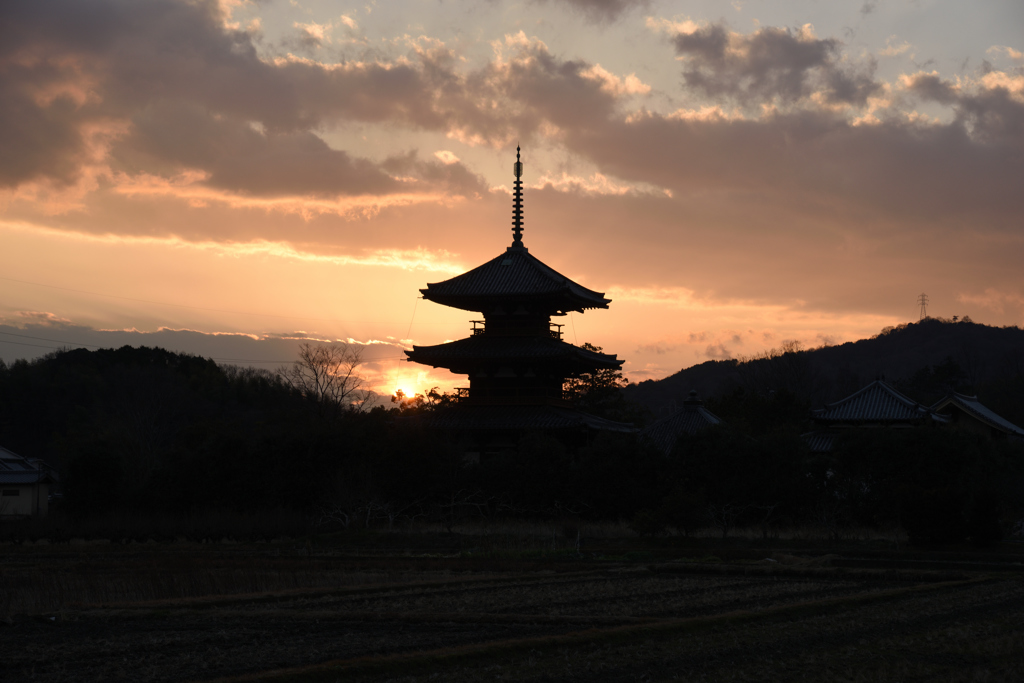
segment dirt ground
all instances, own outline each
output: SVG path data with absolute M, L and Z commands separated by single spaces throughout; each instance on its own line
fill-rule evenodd
M 0 678 L 4 681 L 207 681 L 216 679 L 294 681 L 648 681 L 655 680 L 1024 681 L 1024 568 L 1015 552 L 991 552 L 982 557 L 938 553 L 912 557 L 905 554 L 753 550 L 738 553 L 646 552 L 567 558 L 563 555 L 491 559 L 404 551 L 346 552 L 343 547 L 309 553 L 238 545 L 197 548 L 0 548 L 0 629 Z

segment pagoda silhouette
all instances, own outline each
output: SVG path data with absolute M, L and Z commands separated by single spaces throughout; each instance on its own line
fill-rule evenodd
M 579 411 L 562 396 L 565 379 L 604 369 L 619 369 L 624 362 L 613 355 L 593 352 L 562 340 L 562 325 L 551 322 L 551 318 L 592 309 L 606 309 L 611 300 L 568 279 L 529 253 L 523 242 L 523 166 L 517 146 L 517 160 L 514 165 L 513 236 L 512 245 L 495 258 L 463 274 L 420 290 L 423 298 L 439 304 L 481 314 L 484 320 L 472 320 L 472 334 L 467 338 L 431 346 L 416 346 L 405 352 L 411 361 L 468 375 L 470 387 L 458 390 L 458 403 L 430 415 L 428 426 L 468 435 L 477 453 L 494 452 L 513 447 L 524 431 L 588 432 L 592 430 L 634 432 L 632 425 L 610 421 Z

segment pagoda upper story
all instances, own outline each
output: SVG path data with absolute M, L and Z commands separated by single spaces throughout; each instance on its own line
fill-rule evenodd
M 470 388 L 460 403 L 483 405 L 531 405 L 568 406 L 562 397 L 562 387 L 566 378 L 601 369 L 618 369 L 624 363 L 613 355 L 598 353 L 569 344 L 561 339 L 561 325 L 551 324 L 551 317 L 598 308 L 608 308 L 610 299 L 565 277 L 529 253 L 523 242 L 522 168 L 517 147 L 513 216 L 513 243 L 501 254 L 480 266 L 446 281 L 428 284 L 421 292 L 424 298 L 446 306 L 482 313 L 484 320 L 473 321 L 473 334 L 468 338 L 432 346 L 414 346 L 407 354 L 412 361 L 469 375 Z

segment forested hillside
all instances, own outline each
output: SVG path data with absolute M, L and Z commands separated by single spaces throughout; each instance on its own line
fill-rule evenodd
M 972 322 L 927 318 L 922 321 L 885 329 L 870 339 L 807 350 L 791 345 L 747 359 L 706 362 L 680 371 L 662 380 L 650 380 L 629 386 L 624 392 L 630 400 L 643 404 L 658 415 L 694 390 L 707 399 L 742 392 L 765 395 L 771 392 L 788 392 L 810 405 L 818 405 L 844 397 L 880 376 L 896 384 L 900 390 L 926 405 L 939 399 L 949 389 L 978 395 L 982 402 L 1017 424 L 1024 424 L 1024 331 L 1017 327 L 994 327 Z

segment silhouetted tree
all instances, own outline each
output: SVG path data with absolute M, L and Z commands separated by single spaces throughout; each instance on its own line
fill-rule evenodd
M 620 370 L 613 368 L 608 368 L 567 378 L 563 385 L 563 397 L 585 412 L 611 420 L 637 424 L 644 424 L 650 412 L 643 407 L 628 400 L 621 390 L 629 384 Z M 581 348 L 596 353 L 603 353 L 602 348 L 585 342 Z
M 362 347 L 341 343 L 314 345 L 307 342 L 300 345 L 298 358 L 291 367 L 281 370 L 282 377 L 308 400 L 314 403 L 321 417 L 334 416 L 346 411 L 358 411 L 365 407 L 370 394 L 365 389 L 365 380 L 356 372 L 361 363 Z

